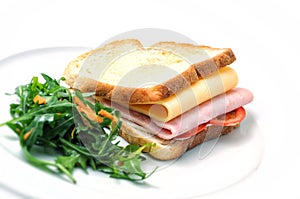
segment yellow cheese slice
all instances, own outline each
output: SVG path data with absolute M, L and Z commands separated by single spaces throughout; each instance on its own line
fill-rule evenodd
M 233 88 L 237 85 L 238 81 L 238 77 L 236 72 L 231 68 L 227 66 L 221 69 L 217 72 L 205 78 L 200 80 L 189 87 L 185 89 L 176 95 L 170 97 L 152 104 L 138 104 L 130 105 L 130 109 L 137 111 L 149 116 L 154 119 L 159 121 L 166 122 L 178 116 L 196 106 L 203 102 L 208 100 Z

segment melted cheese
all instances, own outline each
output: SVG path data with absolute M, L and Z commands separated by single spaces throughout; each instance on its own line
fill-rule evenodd
M 224 67 L 217 72 L 205 78 L 200 80 L 189 87 L 185 89 L 176 95 L 170 97 L 152 104 L 140 104 L 130 105 L 130 109 L 140 112 L 154 119 L 159 121 L 166 122 L 178 116 L 203 102 L 208 100 L 233 88 L 237 85 L 238 81 L 238 77 L 236 73 L 232 68 L 228 67 Z

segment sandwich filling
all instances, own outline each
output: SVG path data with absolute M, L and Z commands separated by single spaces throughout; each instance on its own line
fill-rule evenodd
M 150 104 L 120 104 L 113 102 L 102 100 L 107 106 L 112 106 L 122 112 L 122 117 L 141 126 L 150 133 L 163 139 L 168 140 L 175 138 L 187 138 L 203 130 L 208 125 L 212 123 L 210 121 L 217 121 L 215 118 L 222 115 L 225 117 L 226 113 L 241 113 L 241 111 L 237 112 L 237 110 L 243 110 L 243 106 L 249 103 L 253 100 L 253 95 L 249 90 L 242 88 L 235 88 L 238 82 L 238 78 L 236 72 L 228 66 L 221 69 L 217 72 L 207 77 L 200 80 L 184 90 L 177 95 L 172 96 L 166 99 Z M 218 125 L 216 122 L 213 125 L 223 126 L 228 125 L 234 125 L 237 123 L 231 124 L 218 121 Z M 238 114 L 242 116 L 246 114 Z M 239 122 L 244 118 L 242 117 Z
M 163 100 L 158 101 L 150 104 L 130 104 L 129 107 L 131 109 L 144 114 L 158 121 L 167 122 L 198 105 L 216 96 L 226 92 L 230 90 L 236 86 L 238 82 L 238 77 L 236 73 L 231 67 L 225 67 L 209 76 L 198 81 L 185 89 L 176 95 L 171 96 Z
M 235 88 L 225 93 L 220 95 L 219 95 L 207 101 L 196 106 L 190 110 L 171 120 L 167 122 L 161 122 L 150 117 L 142 113 L 132 110 L 126 108 L 117 104 L 106 101 L 102 101 L 108 106 L 112 106 L 116 109 L 122 112 L 122 118 L 126 119 L 139 125 L 148 130 L 148 132 L 161 138 L 167 140 L 175 138 L 184 138 L 189 137 L 203 130 L 206 126 L 211 124 L 221 126 L 232 125 L 236 125 L 237 122 L 226 122 L 226 120 L 217 120 L 216 118 L 219 116 L 223 116 L 227 113 L 233 112 L 236 113 L 236 111 L 253 100 L 253 95 L 249 90 L 242 88 Z M 238 116 L 233 116 L 237 118 L 238 123 L 243 119 L 244 119 L 245 114 L 238 115 L 244 115 L 242 118 L 238 118 Z

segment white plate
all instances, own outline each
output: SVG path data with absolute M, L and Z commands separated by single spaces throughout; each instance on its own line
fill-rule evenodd
M 261 132 L 254 117 L 256 111 L 245 108 L 249 111 L 247 117 L 240 127 L 231 134 L 224 136 L 217 140 L 213 140 L 199 146 L 188 152 L 181 158 L 175 161 L 161 162 L 149 159 L 146 163 L 147 168 L 152 168 L 157 165 L 161 167 L 149 178 L 142 182 L 136 183 L 110 178 L 107 175 L 100 172 L 91 171 L 87 174 L 79 169 L 75 170 L 74 176 L 77 180 L 77 185 L 72 184 L 64 178 L 58 177 L 35 168 L 30 165 L 23 159 L 18 141 L 12 131 L 6 127 L 0 128 L 0 153 L 1 161 L 0 168 L 1 172 L 0 187 L 15 196 L 27 197 L 50 198 L 67 196 L 68 198 L 89 197 L 93 197 L 128 198 L 134 195 L 143 198 L 183 198 L 203 195 L 215 192 L 223 189 L 235 184 L 244 179 L 257 169 L 262 159 L 263 151 L 263 141 Z M 12 98 L 5 95 L 5 93 L 13 93 L 16 86 L 28 83 L 33 76 L 38 76 L 42 72 L 47 74 L 55 78 L 60 78 L 66 65 L 71 60 L 81 53 L 85 52 L 90 48 L 78 47 L 59 47 L 55 48 L 50 48 L 38 49 L 17 54 L 0 61 L 0 95 L 1 99 L 0 108 L 1 112 L 0 119 L 0 123 L 10 119 L 9 112 L 9 108 Z

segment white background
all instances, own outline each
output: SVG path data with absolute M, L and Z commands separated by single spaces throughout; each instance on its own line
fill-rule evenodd
M 299 2 L 290 0 L 260 1 L 256 0 L 248 1 L 229 0 L 225 1 L 195 1 L 186 0 L 182 1 L 166 0 L 136 1 L 129 0 L 123 1 L 92 1 L 88 0 L 80 1 L 62 1 L 54 0 L 50 1 L 34 0 L 19 1 L 13 0 L 1 0 L 0 5 L 0 60 L 15 53 L 38 48 L 64 46 L 77 46 L 96 47 L 104 41 L 117 34 L 139 28 L 162 28 L 176 31 L 189 37 L 200 44 L 218 47 L 231 47 L 238 58 L 234 66 L 240 77 L 240 84 L 252 90 L 255 95 L 255 99 L 251 105 L 264 138 L 265 147 L 263 160 L 257 171 L 240 183 L 215 194 L 207 196 L 207 198 L 300 198 L 300 166 L 299 145 L 300 133 L 298 128 L 299 120 L 299 97 L 300 91 L 298 78 L 300 35 L 299 27 L 300 23 Z M 26 67 L 19 67 L 18 72 L 26 71 Z M 3 195 L 7 193 L 0 188 L 0 196 Z M 1 159 L 1 164 L 5 164 L 5 160 Z M 6 83 L 1 79 L 1 84 Z

